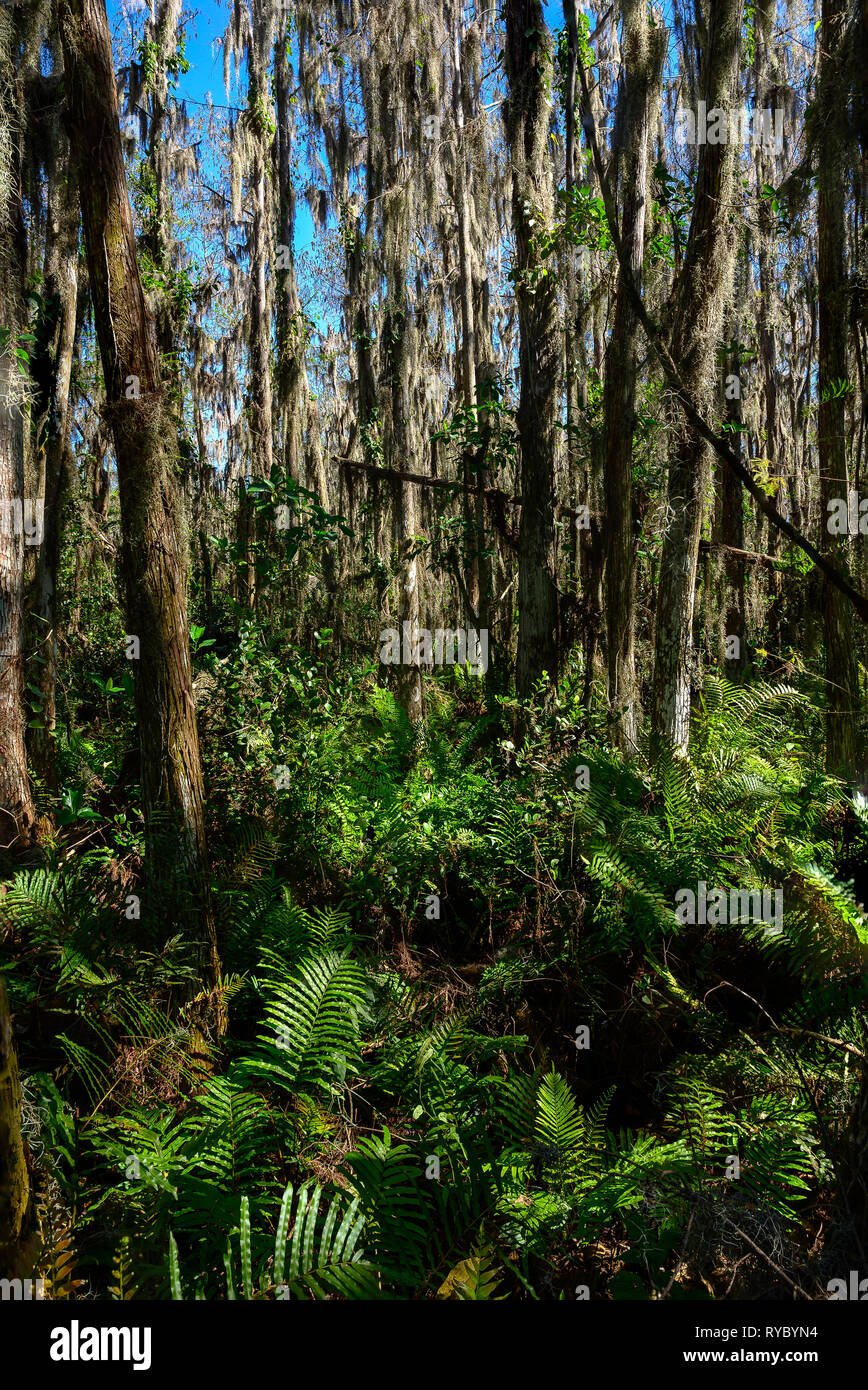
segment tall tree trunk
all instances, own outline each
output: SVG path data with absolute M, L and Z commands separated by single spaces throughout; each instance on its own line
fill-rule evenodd
M 764 440 L 761 451 L 767 460 L 770 475 L 775 476 L 779 470 L 781 432 L 778 414 L 778 377 L 775 314 L 776 295 L 774 214 L 769 199 L 762 197 L 763 187 L 777 187 L 775 151 L 770 141 L 759 140 L 755 156 L 757 191 L 757 251 L 759 290 L 757 305 L 757 335 L 763 387 L 764 415 Z M 772 40 L 777 0 L 761 0 L 756 9 L 755 30 L 755 113 L 773 107 L 775 62 Z M 773 653 L 780 649 L 780 623 L 782 599 L 782 576 L 776 568 L 768 567 L 767 574 L 769 599 L 768 616 L 769 644 Z M 773 556 L 779 554 L 781 538 L 776 528 L 769 526 L 765 549 Z M 774 494 L 775 506 L 782 507 L 784 484 L 778 483 Z
M 275 145 L 278 194 L 278 244 L 286 252 L 281 254 L 276 273 L 276 324 L 277 368 L 275 380 L 283 474 L 297 484 L 301 483 L 301 462 L 303 446 L 302 380 L 304 369 L 305 324 L 297 289 L 294 250 L 295 206 L 292 166 L 292 148 L 294 128 L 293 110 L 290 98 L 290 74 L 286 33 L 280 32 L 275 45 L 275 85 L 277 128 Z
M 124 175 L 110 37 L 103 0 L 61 0 L 60 11 L 64 51 L 70 144 L 78 166 L 82 215 L 95 323 L 106 387 L 106 411 L 113 431 L 121 507 L 122 557 L 129 636 L 138 637 L 140 655 L 135 664 L 135 701 L 141 747 L 143 804 L 150 842 L 150 881 L 155 887 L 162 875 L 179 902 L 185 886 L 191 887 L 196 918 L 195 939 L 207 983 L 216 986 L 220 970 L 209 892 L 203 787 L 192 680 L 187 607 L 187 539 L 175 466 L 166 444 L 177 437 L 161 385 L 153 322 L 147 312 L 137 263 L 134 231 Z M 214 1023 L 221 1029 L 226 1021 L 218 998 Z
M 607 352 L 604 396 L 606 531 L 606 615 L 609 701 L 614 743 L 629 755 L 637 751 L 639 702 L 635 660 L 635 623 L 637 540 L 633 498 L 632 461 L 638 351 L 641 338 L 638 320 L 620 274 L 612 330 Z M 628 0 L 624 7 L 624 29 L 621 48 L 626 74 L 617 116 L 615 149 L 623 152 L 621 172 L 622 192 L 621 235 L 636 286 L 640 286 L 643 257 L 648 175 L 647 167 L 652 105 L 658 93 L 663 57 L 662 28 L 651 29 L 644 0 Z
M 561 349 L 554 276 L 542 253 L 538 232 L 553 221 L 553 192 L 549 148 L 549 89 L 552 73 L 551 37 L 545 24 L 541 0 L 506 0 L 506 69 L 509 85 L 506 120 L 513 172 L 513 220 L 516 243 L 515 284 L 520 333 L 520 397 L 517 420 L 521 451 L 521 492 L 523 500 L 519 531 L 519 627 L 516 682 L 519 695 L 527 699 L 545 672 L 552 687 L 558 676 L 558 601 L 556 579 L 554 492 L 557 408 L 559 398 Z
M 849 301 L 846 262 L 846 108 L 842 70 L 845 56 L 842 40 L 847 8 L 842 0 L 824 0 L 820 33 L 822 56 L 816 118 L 819 130 L 818 191 L 819 406 L 818 413 L 821 549 L 828 559 L 847 572 L 850 546 L 847 537 L 830 534 L 828 503 L 833 499 L 848 499 L 848 481 L 845 436 L 845 398 L 838 385 L 847 379 L 847 333 Z M 856 762 L 858 701 L 858 676 L 850 606 L 841 593 L 824 580 L 822 590 L 826 686 L 826 762 L 830 771 L 852 775 Z
M 455 198 L 458 226 L 458 268 L 461 336 L 460 343 L 460 388 L 465 408 L 472 412 L 476 404 L 476 353 L 472 271 L 473 265 L 465 140 L 463 80 L 461 61 L 461 19 L 463 6 L 452 6 L 450 18 L 452 30 L 452 110 L 456 128 L 455 145 Z M 465 581 L 471 609 L 467 622 L 478 621 L 480 600 L 480 556 L 485 541 L 477 525 L 482 499 L 473 495 L 470 489 L 483 481 L 474 476 L 474 450 L 467 446 L 463 456 L 464 506 L 468 548 L 470 552 Z
M 252 479 L 270 478 L 273 463 L 271 357 L 271 327 L 272 305 L 270 267 L 274 265 L 271 196 L 270 190 L 271 144 L 274 135 L 268 63 L 273 48 L 275 12 L 272 0 L 251 0 L 252 37 L 248 47 L 248 101 L 241 119 L 247 124 L 252 150 L 250 189 L 253 206 L 251 235 L 248 313 L 248 405 L 251 448 L 248 472 Z M 256 571 L 254 554 L 257 532 L 257 517 L 245 487 L 240 488 L 239 535 L 244 563 L 243 599 L 250 610 L 256 603 Z
M 16 360 L 9 351 L 0 356 L 0 530 L 0 850 L 25 847 L 32 839 L 36 818 L 26 764 L 23 643 L 24 538 L 21 519 L 24 499 L 24 410 L 18 398 L 24 385 Z M 10 295 L 5 288 L 0 291 L 0 313 L 9 324 Z
M 568 505 L 576 507 L 579 501 L 579 454 L 576 437 L 578 426 L 580 397 L 581 345 L 579 269 L 575 247 L 568 245 L 566 249 L 564 349 L 564 369 L 566 416 L 565 467 Z M 567 39 L 567 62 L 564 87 L 565 157 L 565 189 L 568 197 L 576 186 L 578 169 L 577 102 L 578 17 L 576 0 L 564 0 L 563 9 Z M 567 616 L 561 630 L 562 658 L 568 655 L 575 633 L 576 590 L 579 576 L 579 533 L 576 525 L 571 525 L 568 532 L 566 589 L 574 601 L 565 607 Z
M 487 438 L 483 412 L 478 410 L 477 369 L 478 352 L 474 295 L 474 262 L 470 210 L 469 169 L 465 117 L 468 100 L 462 68 L 461 5 L 454 5 L 451 16 L 453 76 L 452 107 L 456 126 L 455 163 L 455 197 L 458 221 L 458 260 L 461 336 L 460 346 L 461 388 L 466 409 L 473 414 L 477 434 Z M 466 574 L 466 587 L 470 610 L 465 621 L 478 630 L 488 630 L 490 622 L 491 588 L 491 565 L 486 546 L 485 499 L 482 492 L 470 493 L 469 488 L 487 486 L 485 459 L 487 448 L 484 442 L 480 447 L 465 449 L 463 462 L 464 504 L 470 559 Z M 490 696 L 493 689 L 488 678 L 486 684 Z
M 18 1271 L 21 1238 L 29 1201 L 29 1178 L 25 1156 L 21 1123 L 22 1097 L 8 996 L 4 977 L 0 973 L 0 1278 L 14 1277 Z
M 384 440 L 386 465 L 399 471 L 413 460 L 410 384 L 415 353 L 411 345 L 411 337 L 415 331 L 410 306 L 404 297 L 406 266 L 388 255 L 386 272 L 390 306 L 385 314 L 384 333 L 386 344 L 385 368 L 391 396 L 391 408 Z M 397 506 L 399 560 L 398 579 L 399 593 L 398 612 L 400 633 L 408 633 L 410 662 L 397 667 L 397 691 L 399 701 L 413 727 L 420 727 L 426 719 L 422 672 L 417 649 L 421 611 L 420 574 L 421 568 L 417 539 L 418 532 L 415 484 L 399 479 L 395 486 Z M 394 245 L 407 245 L 405 232 L 392 238 Z
M 668 517 L 662 552 L 656 606 L 655 654 L 652 715 L 654 732 L 685 753 L 689 742 L 690 686 L 696 577 L 700 535 L 710 480 L 709 447 L 691 424 L 681 419 L 677 427 L 667 489 Z M 707 401 L 715 353 L 731 279 L 735 226 L 730 220 L 735 160 L 735 143 L 701 144 L 700 148 L 693 215 L 676 296 L 671 352 L 689 394 L 700 406 Z M 741 40 L 742 0 L 721 0 L 711 8 L 702 90 L 708 110 L 733 111 Z
M 721 657 L 726 678 L 739 677 L 744 673 L 746 663 L 745 590 L 745 559 L 736 552 L 744 550 L 744 506 L 742 486 L 730 468 L 721 467 L 719 471 L 721 499 L 721 539 L 725 548 L 721 569 L 723 577 L 722 594 Z M 724 391 L 727 421 L 737 427 L 742 424 L 741 376 L 741 349 L 738 344 L 727 356 L 726 375 L 730 379 L 729 389 Z M 741 459 L 742 453 L 742 433 L 736 428 L 730 436 L 731 445 Z M 726 638 L 737 638 L 737 649 L 734 655 L 728 656 Z M 735 334 L 736 323 L 733 318 L 730 333 Z
M 380 114 L 380 129 L 369 137 L 373 146 L 374 182 L 384 189 L 382 213 L 382 267 L 385 301 L 382 317 L 381 381 L 383 457 L 387 468 L 396 471 L 420 471 L 413 407 L 418 381 L 418 330 L 410 298 L 410 256 L 415 194 L 408 173 L 406 118 L 419 99 L 416 66 L 397 61 L 393 53 L 403 47 L 404 34 L 389 29 L 388 17 L 377 20 L 376 51 L 380 63 L 372 65 L 368 103 L 374 95 L 373 82 L 378 83 L 377 106 Z M 402 637 L 402 656 L 410 655 L 396 667 L 396 695 L 412 726 L 421 730 L 425 717 L 424 687 L 418 647 L 421 609 L 421 562 L 417 536 L 418 530 L 416 484 L 396 478 L 393 489 L 397 569 L 399 629 Z M 409 10 L 403 23 L 412 22 Z
M 56 758 L 57 587 L 61 545 L 61 514 L 75 471 L 69 443 L 69 392 L 76 331 L 80 211 L 78 190 L 58 109 L 51 119 L 50 152 L 46 177 L 48 200 L 40 350 L 37 357 L 38 429 L 43 433 L 44 465 L 44 511 L 43 538 L 39 553 L 32 611 L 36 652 L 32 662 L 31 682 L 39 692 L 41 713 L 29 732 L 29 752 L 35 772 L 53 792 L 58 790 Z
M 25 400 L 31 389 L 29 378 L 21 373 L 16 353 L 18 333 L 23 325 L 23 221 L 20 196 L 19 121 L 20 100 L 13 64 L 16 11 L 0 8 L 0 194 L 0 326 L 9 332 L 0 348 L 0 850 L 26 847 L 33 838 L 36 817 L 26 765 L 23 638 L 23 593 L 25 574 L 23 511 L 25 496 Z

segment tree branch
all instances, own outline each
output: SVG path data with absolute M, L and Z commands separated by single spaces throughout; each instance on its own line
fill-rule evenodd
M 459 493 L 466 493 L 470 495 L 481 495 L 493 499 L 501 500 L 507 504 L 518 506 L 522 505 L 522 497 L 518 495 L 510 495 L 500 489 L 480 486 L 472 486 L 466 487 L 462 480 L 436 477 L 393 469 L 389 469 L 365 462 L 336 455 L 331 455 L 334 461 L 345 467 L 359 469 L 387 481 L 402 481 L 440 489 L 452 489 Z M 560 504 L 556 507 L 556 514 L 574 517 L 597 515 L 584 509 L 579 510 Z

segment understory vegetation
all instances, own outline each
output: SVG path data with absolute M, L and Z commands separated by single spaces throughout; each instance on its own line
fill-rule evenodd
M 427 733 L 421 742 L 375 668 L 301 651 L 249 623 L 233 653 L 220 658 L 204 643 L 196 662 L 215 861 L 212 884 L 233 1026 L 219 1046 L 196 1026 L 204 1003 L 182 930 L 157 936 L 136 910 L 143 872 L 141 828 L 129 802 L 110 804 L 131 721 L 120 668 L 98 677 L 113 692 L 88 729 L 64 741 L 61 758 L 82 803 L 38 866 L 15 873 L 2 904 L 4 947 L 24 1081 L 24 1131 L 36 1170 L 45 1244 L 36 1267 L 52 1297 L 535 1297 L 762 1297 L 785 1293 L 790 1280 L 815 1298 L 836 1258 L 826 1239 L 865 1039 L 863 974 L 868 932 L 851 883 L 865 874 L 866 808 L 816 763 L 822 719 L 803 681 L 735 686 L 710 672 L 695 713 L 690 758 L 623 760 L 607 743 L 605 707 L 581 709 L 578 672 L 518 750 L 485 711 L 480 682 L 461 668 L 430 681 Z M 678 884 L 785 888 L 785 930 L 752 921 L 680 926 L 672 906 Z M 76 689 L 90 703 L 87 653 L 74 663 Z

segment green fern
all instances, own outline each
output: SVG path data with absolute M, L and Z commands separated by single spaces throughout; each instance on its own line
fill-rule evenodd
M 269 952 L 262 978 L 264 1020 L 270 1031 L 259 1034 L 260 1052 L 249 1061 L 252 1070 L 291 1091 L 324 1089 L 344 1079 L 348 1070 L 359 1065 L 360 1027 L 368 1013 L 370 990 L 364 969 L 350 959 L 347 950 L 305 955 L 291 971 Z

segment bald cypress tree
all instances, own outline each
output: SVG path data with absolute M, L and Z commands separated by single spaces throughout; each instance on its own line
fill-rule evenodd
M 630 754 L 637 750 L 639 699 L 635 658 L 635 620 L 637 531 L 633 497 L 632 476 L 638 358 L 642 337 L 622 271 L 619 279 L 611 335 L 607 349 L 604 404 L 605 428 L 605 532 L 607 552 L 606 609 L 609 702 L 613 717 L 613 735 L 617 744 Z M 641 278 L 649 181 L 649 157 L 652 113 L 658 99 L 666 30 L 650 26 L 644 0 L 632 0 L 624 6 L 622 49 L 625 71 L 616 122 L 615 155 L 620 164 L 621 232 L 637 289 Z
M 187 609 L 188 554 L 179 483 L 170 448 L 176 434 L 161 379 L 154 326 L 144 300 L 122 156 L 110 37 L 103 0 L 61 0 L 60 18 L 64 52 L 70 142 L 77 166 L 91 293 L 117 465 L 121 509 L 122 559 L 129 635 L 137 640 L 139 656 L 135 663 L 135 704 L 141 746 L 144 813 L 150 836 L 152 884 L 164 875 L 177 903 L 192 889 L 194 920 L 190 928 L 205 979 L 215 987 L 220 971 L 213 916 L 210 904 L 203 785 L 192 680 Z M 223 1024 L 219 1003 L 215 1022 Z
M 24 614 L 25 542 L 23 522 L 25 495 L 25 435 L 26 411 L 33 392 L 28 372 L 22 368 L 19 335 L 24 330 L 24 228 L 20 192 L 22 124 L 21 117 L 22 96 L 15 61 L 19 12 L 5 8 L 0 9 L 0 331 L 0 559 L 0 848 L 25 848 L 33 838 L 36 816 L 26 762 L 24 684 Z
M 831 532 L 829 503 L 847 499 L 849 484 L 845 430 L 846 388 L 848 373 L 847 344 L 850 296 L 846 258 L 847 224 L 845 205 L 848 181 L 846 76 L 847 8 L 842 0 L 823 0 L 820 35 L 822 55 L 817 106 L 814 117 L 817 134 L 818 211 L 819 397 L 817 438 L 821 505 L 821 547 L 830 560 L 845 569 L 849 564 L 850 540 Z M 825 580 L 822 587 L 823 634 L 826 662 L 826 756 L 829 769 L 846 775 L 854 773 L 857 755 L 858 674 L 851 607 L 841 593 Z
M 523 500 L 519 533 L 519 626 L 516 680 L 519 696 L 529 697 L 545 672 L 552 683 L 558 676 L 558 610 L 555 537 L 555 452 L 561 346 L 554 275 L 543 254 L 540 233 L 553 223 L 553 184 L 549 140 L 550 86 L 552 71 L 552 44 L 540 0 L 505 0 L 506 41 L 505 64 L 509 87 L 505 120 L 511 156 L 513 184 L 512 206 L 516 253 L 514 277 L 520 332 L 520 396 L 517 419 L 521 451 L 521 494 Z
M 689 738 L 691 672 L 697 567 L 702 523 L 710 485 L 711 454 L 707 444 L 690 421 L 680 418 L 675 425 L 668 473 L 666 526 L 657 587 L 652 719 L 654 730 L 680 751 L 686 751 Z M 693 210 L 684 260 L 675 289 L 670 349 L 688 393 L 697 403 L 708 403 L 718 342 L 734 264 L 735 230 L 732 214 L 735 185 L 735 143 L 700 144 Z M 711 7 L 700 87 L 708 110 L 734 110 L 741 44 L 742 0 L 722 0 Z
M 77 321 L 80 216 L 77 183 L 71 164 L 68 139 L 62 124 L 62 88 L 53 88 L 53 107 L 47 115 L 45 178 L 47 208 L 39 344 L 34 366 L 36 380 L 35 433 L 42 463 L 43 537 L 38 554 L 31 614 L 37 651 L 32 655 L 30 680 L 39 696 L 39 718 L 29 727 L 28 750 L 35 772 L 54 793 L 59 789 L 56 746 L 59 613 L 58 589 L 64 507 L 74 487 L 75 470 L 70 443 L 70 389 Z M 60 60 L 60 41 L 55 35 L 54 54 Z

